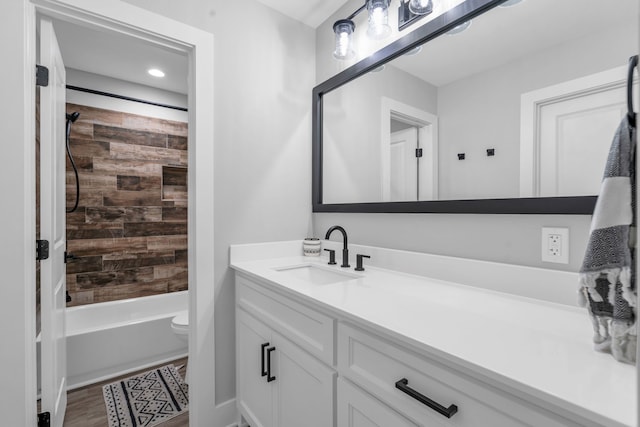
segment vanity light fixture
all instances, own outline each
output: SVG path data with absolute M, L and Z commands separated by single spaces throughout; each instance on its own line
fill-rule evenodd
M 368 12 L 368 25 L 367 34 L 371 39 L 378 40 L 384 39 L 390 35 L 392 30 L 388 23 L 388 12 L 390 0 L 367 0 L 366 4 Z
M 367 34 L 369 38 L 376 40 L 381 40 L 391 35 L 392 29 L 388 22 L 391 0 L 365 0 L 364 4 L 345 19 L 338 20 L 334 23 L 333 28 L 335 39 L 335 49 L 332 55 L 337 59 L 343 60 L 353 58 L 355 54 L 353 47 L 353 36 L 355 29 L 355 24 L 353 20 L 359 13 L 366 9 L 368 13 L 368 23 Z M 400 31 L 420 18 L 429 14 L 433 11 L 433 0 L 399 0 L 398 19 L 398 30 Z
M 398 10 L 398 30 L 400 31 L 412 24 L 421 18 L 433 12 L 433 0 L 400 0 L 400 4 Z
M 355 53 L 352 47 L 352 43 L 353 33 L 355 29 L 355 23 L 350 19 L 343 19 L 335 22 L 333 28 L 335 35 L 335 49 L 333 55 L 336 59 L 344 60 L 349 59 L 355 56 Z
M 154 68 L 148 70 L 148 74 L 155 77 L 161 78 L 165 76 L 165 73 L 161 70 Z
M 433 8 L 432 0 L 410 0 L 408 5 L 411 12 L 416 15 L 423 15 L 431 13 Z

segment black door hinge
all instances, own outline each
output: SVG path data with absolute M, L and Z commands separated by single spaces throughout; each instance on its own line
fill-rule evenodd
M 423 149 L 421 148 L 417 148 L 416 151 L 416 158 L 421 158 L 423 155 Z
M 49 258 L 49 242 L 46 240 L 37 240 L 36 243 L 36 261 L 45 260 Z
M 44 412 L 38 414 L 38 427 L 50 427 L 50 412 Z
M 49 85 L 49 71 L 47 67 L 39 65 L 36 65 L 36 85 L 39 86 L 45 87 Z

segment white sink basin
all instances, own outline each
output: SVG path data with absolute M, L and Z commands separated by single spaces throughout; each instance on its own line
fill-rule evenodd
M 340 271 L 314 264 L 302 264 L 298 265 L 275 268 L 279 273 L 288 277 L 298 279 L 303 282 L 315 285 L 326 285 L 356 279 L 361 277 L 353 273 Z

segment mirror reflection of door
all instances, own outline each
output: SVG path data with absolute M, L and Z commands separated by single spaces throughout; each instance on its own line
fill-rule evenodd
M 383 97 L 382 102 L 381 120 L 383 125 L 381 129 L 381 157 L 382 201 L 392 202 L 433 200 L 437 199 L 438 187 L 437 148 L 437 117 L 427 112 L 391 99 Z
M 626 101 L 626 67 L 620 67 L 540 89 L 522 95 L 521 164 L 521 197 L 555 197 L 598 194 L 606 161 L 614 133 L 627 110 Z
M 409 123 L 397 120 L 392 117 L 390 123 L 391 135 L 390 140 L 390 201 L 409 201 L 434 200 L 433 176 L 434 170 L 434 158 L 431 150 L 430 125 L 424 125 Z
M 626 111 L 624 89 L 619 88 L 560 101 L 544 107 L 540 111 L 541 136 L 540 143 L 540 196 L 545 197 L 598 194 L 606 161 L 614 132 Z M 585 168 L 595 173 L 584 175 Z
M 410 125 L 407 128 L 403 128 L 405 124 L 391 119 L 390 157 L 390 196 L 391 201 L 405 201 L 417 199 L 417 187 L 418 173 L 416 151 L 418 148 L 418 129 Z M 394 131 L 398 127 L 403 129 Z

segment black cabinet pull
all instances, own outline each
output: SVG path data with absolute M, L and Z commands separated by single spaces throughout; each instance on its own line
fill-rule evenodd
M 458 407 L 453 404 L 446 408 L 438 403 L 432 400 L 413 389 L 408 386 L 408 381 L 405 377 L 395 383 L 395 387 L 403 392 L 444 416 L 450 418 L 458 411 Z
M 267 382 L 271 382 L 275 380 L 276 378 L 277 377 L 271 375 L 271 353 L 277 348 L 273 347 L 271 347 L 266 350 L 267 358 L 266 365 L 267 363 Z
M 262 377 L 267 376 L 267 371 L 265 367 L 265 348 L 271 343 L 267 342 L 261 345 L 261 375 Z

